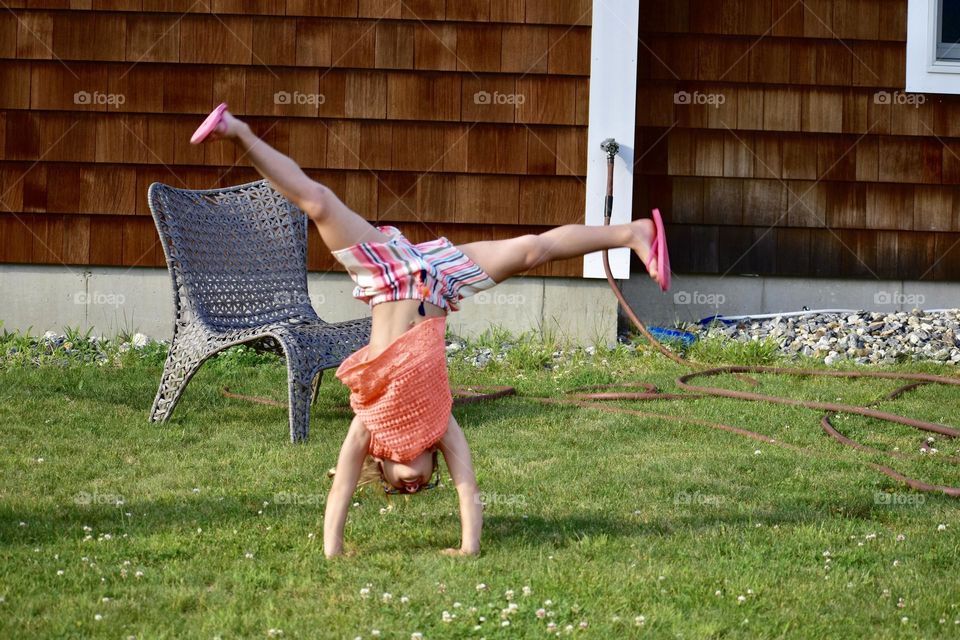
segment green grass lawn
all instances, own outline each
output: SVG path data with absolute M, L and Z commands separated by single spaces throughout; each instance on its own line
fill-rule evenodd
M 305 446 L 288 443 L 286 410 L 221 398 L 220 387 L 285 400 L 285 371 L 278 360 L 224 358 L 203 365 L 168 425 L 145 421 L 161 371 L 160 359 L 127 357 L 120 367 L 81 365 L 0 368 L 0 638 L 376 638 L 470 638 L 545 638 L 557 634 L 588 638 L 907 638 L 960 637 L 960 524 L 956 499 L 914 493 L 866 467 L 864 461 L 887 462 L 843 448 L 821 432 L 815 411 L 721 399 L 646 403 L 641 409 L 727 422 L 805 447 L 801 454 L 692 424 L 543 405 L 517 397 L 454 410 L 470 442 L 486 509 L 480 558 L 447 558 L 438 552 L 460 542 L 456 495 L 451 486 L 389 502 L 375 491 L 361 492 L 346 524 L 347 557 L 327 561 L 322 552 L 323 507 L 331 468 L 351 417 L 345 389 L 328 373 Z M 668 389 L 684 370 L 661 357 L 616 350 L 542 369 L 548 349 L 529 346 L 481 370 L 463 362 L 450 365 L 453 384 L 515 384 L 522 396 L 551 396 L 584 384 L 646 379 Z M 897 385 L 891 383 L 762 378 L 762 392 L 814 399 L 869 402 Z M 914 416 L 956 424 L 960 400 L 955 390 L 926 386 L 884 406 Z M 915 431 L 854 416 L 836 420 L 848 435 L 880 448 L 916 452 L 923 437 Z M 959 468 L 920 455 L 891 466 L 927 481 L 960 485 Z M 958 444 L 938 437 L 939 455 L 958 455 Z M 957 373 L 950 368 L 903 364 L 902 370 Z M 736 388 L 744 384 L 729 377 L 712 381 Z M 722 349 L 701 352 L 721 359 Z

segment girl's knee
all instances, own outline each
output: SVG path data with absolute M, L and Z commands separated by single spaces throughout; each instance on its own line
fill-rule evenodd
M 329 217 L 332 204 L 332 200 L 335 196 L 330 189 L 319 183 L 314 183 L 313 187 L 309 190 L 307 194 L 297 203 L 300 209 L 314 222 L 319 224 Z
M 548 254 L 547 240 L 538 235 L 533 234 L 529 234 L 517 238 L 524 258 L 524 268 L 528 270 L 536 267 L 543 263 L 546 259 Z

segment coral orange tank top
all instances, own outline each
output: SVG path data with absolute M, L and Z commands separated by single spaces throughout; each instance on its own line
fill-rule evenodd
M 371 434 L 369 454 L 398 462 L 408 462 L 436 444 L 446 432 L 452 408 L 452 400 L 446 363 L 445 316 L 438 316 L 424 320 L 402 334 L 374 358 L 367 360 L 368 344 L 344 360 L 334 375 L 351 389 L 350 404 Z

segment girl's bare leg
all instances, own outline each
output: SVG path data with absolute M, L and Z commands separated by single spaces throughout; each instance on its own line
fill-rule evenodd
M 565 225 L 538 235 L 526 235 L 504 240 L 472 242 L 457 247 L 498 283 L 512 276 L 527 272 L 540 265 L 550 261 L 575 257 L 606 249 L 628 247 L 634 250 L 645 265 L 649 262 L 651 241 L 656 233 L 653 220 L 643 219 L 626 224 L 605 226 Z M 654 279 L 658 266 L 655 260 L 648 266 Z
M 386 242 L 389 238 L 344 204 L 329 188 L 307 176 L 293 160 L 274 149 L 254 134 L 248 125 L 225 110 L 223 120 L 207 140 L 230 139 L 240 146 L 253 165 L 276 189 L 308 215 L 316 226 L 328 250 L 335 251 L 362 242 Z

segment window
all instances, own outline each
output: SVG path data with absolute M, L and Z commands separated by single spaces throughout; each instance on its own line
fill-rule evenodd
M 938 21 L 936 33 L 937 37 L 937 60 L 946 61 L 960 61 L 960 2 L 954 1 L 939 0 L 936 4 L 938 5 Z
M 960 94 L 960 0 L 909 0 L 908 8 L 906 91 L 913 92 Z

